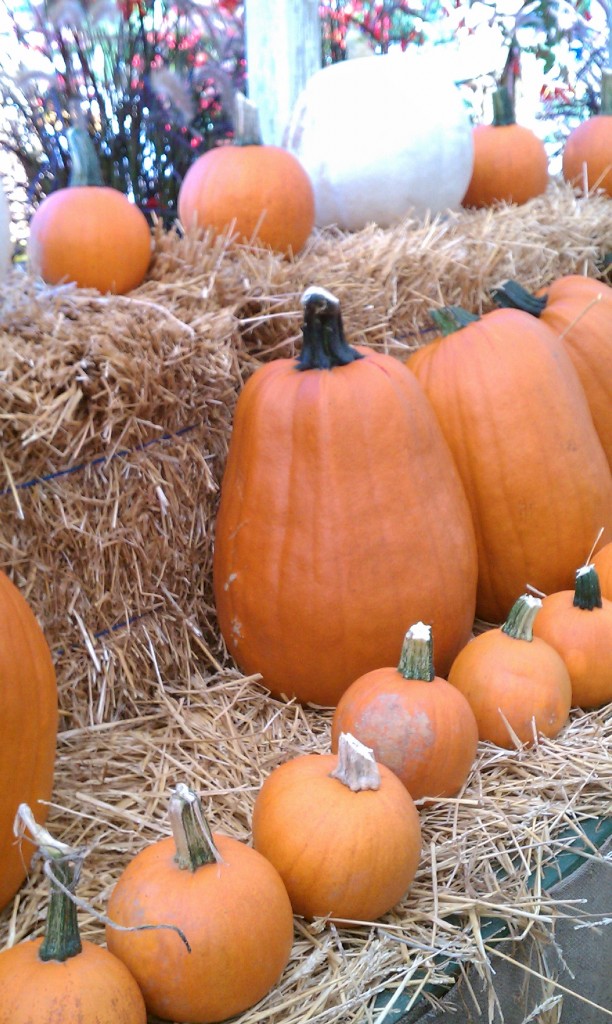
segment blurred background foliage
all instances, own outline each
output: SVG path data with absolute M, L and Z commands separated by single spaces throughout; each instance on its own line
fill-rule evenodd
M 86 125 L 99 153 L 103 180 L 128 194 L 141 208 L 171 223 L 175 216 L 178 188 L 188 166 L 199 153 L 232 137 L 232 96 L 236 90 L 246 91 L 245 5 L 232 0 L 2 0 L 4 55 L 0 77 L 0 149 L 12 158 L 30 212 L 45 194 L 68 183 L 69 165 L 66 136 L 69 125 Z M 536 116 L 546 123 L 542 134 L 554 150 L 574 122 L 598 110 L 600 70 L 607 64 L 607 3 L 596 0 L 486 3 L 481 0 L 426 0 L 411 2 L 329 0 L 320 4 L 323 64 L 344 60 L 357 39 L 362 49 L 379 52 L 431 43 L 477 44 L 478 59 L 458 76 L 475 119 L 486 116 L 485 98 L 499 80 L 514 88 L 529 60 L 542 68 Z

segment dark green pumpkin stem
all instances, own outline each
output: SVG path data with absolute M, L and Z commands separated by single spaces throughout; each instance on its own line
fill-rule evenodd
M 602 598 L 599 579 L 595 566 L 592 564 L 588 564 L 578 569 L 576 573 L 575 589 L 573 601 L 573 605 L 578 608 L 591 611 L 596 608 L 602 608 Z
M 512 607 L 506 620 L 501 627 L 502 631 L 512 638 L 531 642 L 533 638 L 532 626 L 536 615 L 542 605 L 541 599 L 530 594 L 523 594 L 517 600 Z
M 506 85 L 499 85 L 493 93 L 492 99 L 493 105 L 493 126 L 500 127 L 512 125 L 516 123 L 515 109 L 513 100 L 510 91 Z
M 82 862 L 82 856 L 71 857 L 52 858 L 52 865 L 48 873 L 51 880 L 51 891 L 46 921 L 44 938 L 38 952 L 39 960 L 46 961 L 64 962 L 82 951 L 76 904 L 69 894 L 74 894 L 79 879 Z
M 536 317 L 540 317 L 547 304 L 548 296 L 537 296 L 523 288 L 518 282 L 509 280 L 499 288 L 492 291 L 492 296 L 498 307 L 516 309 L 530 314 Z
M 430 310 L 430 316 L 442 337 L 452 334 L 474 322 L 478 321 L 480 317 L 458 306 L 449 306 L 438 309 Z
M 362 358 L 361 354 L 346 342 L 343 326 L 339 300 L 324 288 L 313 286 L 305 291 L 301 299 L 304 310 L 304 318 L 302 326 L 303 339 L 301 352 L 297 361 L 297 370 L 328 369 L 345 365 Z
M 215 846 L 211 831 L 204 817 L 201 802 L 195 793 L 185 784 L 179 783 L 170 797 L 169 814 L 176 847 L 175 861 L 180 869 L 194 872 L 202 865 L 221 862 L 221 857 Z
M 599 114 L 608 116 L 612 115 L 612 68 L 607 68 L 602 71 L 601 84 L 601 101 Z
M 432 681 L 435 677 L 433 658 L 433 644 L 431 627 L 419 621 L 409 629 L 405 635 L 397 671 L 407 680 Z
M 67 133 L 68 146 L 71 164 L 69 183 L 69 187 L 94 186 L 102 186 L 103 184 L 100 165 L 96 151 L 88 132 L 85 128 L 71 127 Z

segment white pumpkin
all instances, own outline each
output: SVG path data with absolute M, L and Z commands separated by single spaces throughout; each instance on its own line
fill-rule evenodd
M 444 46 L 425 49 L 415 47 L 404 53 L 361 57 L 329 65 L 313 74 L 295 103 L 284 137 L 284 145 L 298 157 L 311 179 L 315 194 L 316 226 L 336 225 L 345 230 L 360 230 L 370 221 L 387 228 L 410 214 L 420 217 L 458 207 L 470 181 L 473 164 L 472 124 L 465 104 L 444 58 Z
M 12 250 L 12 246 L 10 228 L 10 216 L 9 205 L 0 179 L 0 281 L 4 279 L 9 267 Z

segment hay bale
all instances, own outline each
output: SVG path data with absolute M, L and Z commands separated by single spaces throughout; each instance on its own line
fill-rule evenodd
M 387 231 L 371 227 L 353 235 L 319 231 L 296 260 L 211 239 L 157 231 L 155 259 L 146 283 L 126 297 L 103 296 L 69 286 L 46 288 L 19 269 L 9 275 L 0 311 L 1 475 L 0 563 L 29 599 L 48 637 L 57 666 L 62 716 L 56 783 L 48 825 L 66 842 L 93 846 L 80 893 L 101 911 L 120 867 L 143 844 L 168 831 L 164 811 L 169 787 L 184 779 L 202 793 L 213 827 L 248 840 L 253 799 L 268 771 L 292 754 L 329 749 L 330 713 L 277 702 L 230 663 L 216 627 L 211 582 L 214 521 L 235 399 L 245 379 L 267 358 L 294 354 L 300 337 L 300 295 L 307 285 L 319 282 L 340 296 L 348 339 L 402 356 L 428 339 L 430 307 L 454 302 L 476 311 L 490 308 L 490 290 L 512 276 L 532 290 L 572 271 L 596 275 L 612 244 L 612 203 L 604 196 L 578 199 L 568 187 L 555 183 L 544 196 L 523 207 L 451 214 L 423 225 L 409 220 Z M 536 925 L 550 931 L 555 910 L 536 887 L 544 867 L 567 843 L 561 829 L 604 814 L 611 804 L 607 767 L 611 724 L 603 712 L 575 713 L 560 739 L 511 753 L 483 744 L 469 783 L 459 798 L 423 805 L 424 860 L 407 900 L 377 926 L 296 923 L 296 946 L 284 979 L 248 1021 L 364 1021 L 376 992 L 399 985 L 416 998 L 426 982 L 444 981 L 444 965 L 474 963 L 490 977 L 492 951 L 479 930 L 486 914 L 500 917 L 513 937 Z M 0 920 L 1 945 L 39 933 L 44 902 L 40 869 L 36 870 Z M 100 940 L 103 928 L 92 912 L 83 916 L 84 934 Z

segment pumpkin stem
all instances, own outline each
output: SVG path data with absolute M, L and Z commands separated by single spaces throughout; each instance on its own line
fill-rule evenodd
M 595 566 L 592 564 L 586 564 L 576 571 L 575 589 L 573 601 L 573 605 L 578 608 L 591 611 L 595 608 L 602 608 L 602 598 L 599 579 Z
M 302 326 L 303 343 L 301 352 L 297 361 L 297 370 L 327 369 L 348 364 L 364 357 L 346 342 L 343 326 L 339 300 L 324 288 L 311 286 L 303 293 L 301 301 L 304 309 L 304 320 Z
M 195 872 L 201 865 L 221 862 L 221 857 L 215 846 L 211 831 L 205 819 L 199 797 L 186 785 L 180 782 L 173 791 L 169 805 L 169 815 L 176 848 L 175 861 L 180 869 Z
M 509 280 L 499 288 L 492 291 L 492 296 L 497 305 L 503 308 L 511 308 L 526 312 L 536 317 L 540 316 L 546 307 L 548 300 L 547 296 L 538 297 L 524 288 L 516 281 Z
M 493 126 L 500 127 L 516 124 L 516 120 L 514 103 L 509 88 L 505 85 L 500 84 L 495 90 L 492 96 L 493 110 Z
M 71 166 L 69 180 L 69 187 L 94 186 L 102 186 L 103 184 L 100 165 L 96 151 L 88 131 L 81 127 L 70 127 L 67 132 L 67 137 Z
M 432 681 L 435 677 L 433 661 L 433 643 L 431 626 L 418 622 L 406 632 L 398 666 L 398 672 L 407 680 L 413 680 Z
M 15 821 L 17 834 L 29 832 L 45 862 L 45 872 L 50 879 L 51 889 L 43 941 L 38 950 L 38 958 L 45 962 L 52 961 L 63 962 L 83 951 L 78 925 L 77 907 L 73 897 L 79 878 L 85 853 L 57 840 L 42 826 L 36 822 L 28 804 L 20 804 Z
M 430 316 L 442 336 L 445 337 L 459 330 L 480 319 L 478 315 L 470 312 L 458 306 L 449 306 L 438 309 L 430 310 Z
M 542 606 L 542 600 L 530 594 L 523 594 L 517 600 L 512 607 L 505 622 L 501 627 L 502 631 L 513 638 L 532 642 L 533 636 L 532 627 L 536 614 Z
M 233 125 L 234 129 L 234 144 L 242 146 L 251 145 L 263 145 L 258 109 L 254 102 L 249 100 L 242 92 L 236 92 L 234 99 Z
M 376 790 L 380 788 L 380 773 L 373 755 L 373 750 L 364 745 L 350 733 L 341 733 L 338 742 L 338 759 L 336 767 L 330 773 L 330 777 L 335 778 L 355 792 L 370 790 Z

